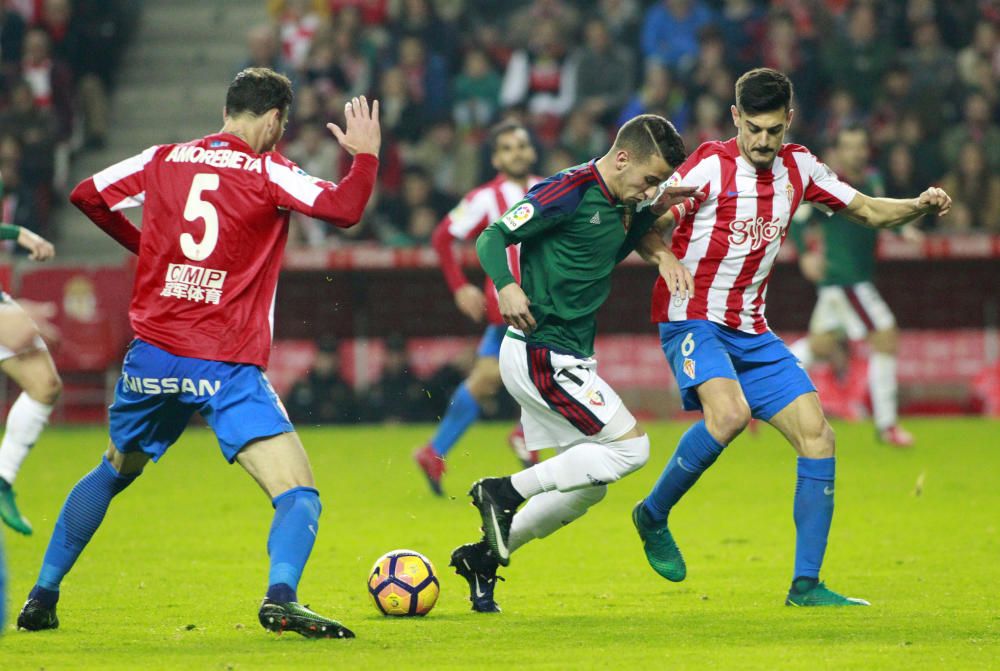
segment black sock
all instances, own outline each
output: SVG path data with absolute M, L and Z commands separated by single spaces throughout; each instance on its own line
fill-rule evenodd
M 503 504 L 512 511 L 522 504 L 526 499 L 514 488 L 510 476 L 500 478 L 498 489 L 498 497 Z

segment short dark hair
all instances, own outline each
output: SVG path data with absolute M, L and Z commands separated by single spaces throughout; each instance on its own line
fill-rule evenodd
M 787 111 L 790 109 L 793 92 L 793 86 L 791 80 L 782 72 L 769 68 L 755 68 L 743 74 L 737 81 L 735 87 L 737 109 L 742 113 L 756 114 L 774 111 L 783 108 Z
M 491 153 L 495 153 L 498 147 L 499 139 L 503 135 L 521 130 L 527 132 L 527 130 L 523 124 L 516 120 L 510 119 L 499 122 L 491 128 L 488 135 L 488 143 Z
M 291 105 L 293 95 L 291 83 L 286 76 L 268 68 L 253 67 L 245 69 L 238 73 L 228 88 L 226 99 L 226 110 L 229 117 L 247 112 L 259 116 L 272 109 L 278 109 L 283 117 Z
M 613 150 L 625 149 L 637 159 L 642 160 L 657 154 L 664 159 L 670 167 L 675 168 L 683 163 L 686 158 L 686 152 L 682 138 L 671 122 L 661 116 L 653 114 L 643 114 L 633 117 L 620 128 L 614 141 Z

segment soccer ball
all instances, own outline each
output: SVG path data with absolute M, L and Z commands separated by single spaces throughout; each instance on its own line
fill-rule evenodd
M 441 590 L 433 566 L 428 558 L 421 554 L 412 550 L 400 549 L 385 554 L 376 561 L 370 573 L 368 581 L 368 589 L 375 605 L 382 614 L 396 616 L 426 615 L 434 606 Z

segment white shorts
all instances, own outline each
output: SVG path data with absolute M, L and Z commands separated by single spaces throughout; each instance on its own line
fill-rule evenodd
M 0 344 L 0 362 L 9 359 L 26 352 L 38 350 L 47 350 L 47 346 L 41 336 L 37 334 L 33 337 L 32 345 L 25 348 L 18 352 L 16 352 Z M 21 310 L 14 299 L 5 292 L 0 291 L 0 306 L 7 305 L 14 306 Z
M 552 447 L 564 447 L 583 442 L 609 443 L 627 433 L 636 425 L 636 421 L 613 389 L 596 373 L 597 361 L 593 358 L 581 358 L 556 352 L 539 345 L 527 346 L 520 331 L 510 328 L 501 343 L 499 360 L 502 379 L 506 388 L 523 409 L 521 419 L 527 450 L 536 450 Z
M 810 333 L 844 332 L 850 340 L 860 340 L 865 338 L 868 333 L 893 328 L 896 322 L 890 309 L 870 281 L 847 286 L 826 286 L 819 289 L 818 300 L 811 317 L 809 327 Z

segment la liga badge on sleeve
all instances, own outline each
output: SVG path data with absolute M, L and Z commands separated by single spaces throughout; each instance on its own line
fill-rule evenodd
M 534 208 L 532 204 L 528 202 L 524 202 L 519 205 L 502 217 L 501 221 L 509 231 L 513 231 L 530 220 L 534 214 Z

